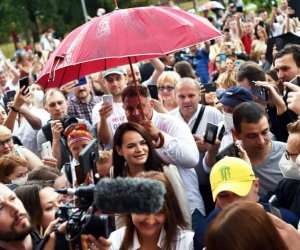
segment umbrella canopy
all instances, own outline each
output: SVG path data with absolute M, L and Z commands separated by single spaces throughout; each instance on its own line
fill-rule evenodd
M 204 4 L 199 7 L 198 11 L 203 11 L 215 9 L 225 9 L 225 8 L 220 2 L 216 1 L 211 1 L 209 2 L 208 2 Z
M 53 53 L 41 73 L 37 81 L 44 88 L 58 87 L 68 82 L 86 75 L 113 67 L 136 62 L 147 59 L 166 55 L 200 42 L 206 41 L 217 37 L 221 35 L 219 31 L 206 19 L 183 11 L 174 9 L 167 7 L 160 7 L 153 6 L 149 7 L 144 7 L 125 9 L 117 9 L 112 12 L 100 17 L 95 18 L 72 31 L 60 44 Z

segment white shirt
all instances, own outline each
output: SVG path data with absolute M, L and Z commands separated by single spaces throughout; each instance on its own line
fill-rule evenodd
M 199 184 L 197 175 L 194 167 L 196 167 L 199 161 L 199 152 L 196 144 L 188 126 L 182 121 L 174 117 L 167 114 L 158 113 L 153 110 L 152 122 L 156 127 L 162 131 L 164 138 L 164 145 L 156 151 L 162 159 L 173 165 L 177 166 L 178 170 L 188 196 L 189 203 L 191 214 L 197 208 L 205 216 L 205 210 L 203 200 L 201 195 L 199 191 Z
M 37 140 L 37 136 L 38 130 L 34 130 L 30 124 L 25 118 L 26 117 L 22 117 L 20 124 L 18 124 L 18 119 L 16 119 L 16 121 L 14 125 L 14 129 L 12 134 L 20 139 L 24 147 L 28 149 L 40 157 L 40 154 L 38 150 Z M 50 119 L 50 115 L 46 110 L 42 109 L 38 109 L 34 107 L 30 107 L 30 111 L 39 118 L 40 118 L 42 126 L 46 124 Z
M 123 103 L 122 102 L 120 103 L 113 102 L 112 104 L 113 108 L 113 112 L 108 118 L 108 123 L 110 126 L 112 138 L 115 133 L 116 130 L 119 126 L 120 125 L 128 121 L 125 115 L 125 111 L 123 107 Z M 96 126 L 96 124 L 100 122 L 100 119 L 99 110 L 103 102 L 102 101 L 97 104 L 94 107 L 92 111 L 92 125 L 95 126 Z M 106 145 L 107 147 L 112 148 L 112 142 L 108 145 Z
M 177 236 L 172 245 L 172 249 L 177 250 L 192 250 L 193 248 L 193 239 L 194 233 L 195 232 L 187 230 L 179 229 L 178 228 L 179 232 Z M 110 246 L 110 250 L 119 250 L 121 246 L 125 233 L 125 231 L 126 227 L 123 227 L 113 232 L 112 232 L 109 238 L 113 244 Z M 133 245 L 127 250 L 136 250 L 140 249 L 141 245 L 138 239 L 137 233 L 135 230 L 133 237 Z M 157 246 L 162 249 L 163 249 L 163 244 L 166 236 L 166 232 L 164 228 L 161 231 L 159 239 L 157 243 Z
M 195 133 L 201 137 L 205 134 L 206 127 L 208 122 L 215 124 L 217 124 L 224 120 L 223 119 L 221 112 L 217 109 L 213 107 L 209 106 L 206 106 L 198 127 Z M 197 110 L 188 122 L 187 124 L 190 129 L 190 131 L 192 130 L 199 113 L 202 105 L 198 103 L 198 107 Z M 184 119 L 181 114 L 179 109 L 178 107 L 175 109 L 168 113 L 184 121 Z

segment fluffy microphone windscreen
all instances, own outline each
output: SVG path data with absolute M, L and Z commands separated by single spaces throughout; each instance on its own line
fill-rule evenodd
M 119 177 L 115 179 L 106 178 L 99 181 L 95 187 L 94 192 L 94 203 L 96 207 L 104 212 L 109 213 L 157 213 L 162 208 L 164 201 L 164 195 L 166 191 L 165 187 L 163 183 L 157 180 L 148 179 L 142 178 L 132 178 L 128 177 L 124 178 Z

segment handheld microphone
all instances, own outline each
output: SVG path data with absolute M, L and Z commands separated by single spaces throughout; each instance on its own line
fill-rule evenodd
M 100 210 L 106 213 L 156 213 L 160 210 L 163 205 L 164 201 L 164 194 L 167 192 L 163 183 L 157 180 L 148 179 L 142 178 L 132 178 L 128 177 L 124 178 L 119 177 L 115 179 L 111 179 L 105 178 L 99 181 L 95 187 L 94 192 L 94 205 Z

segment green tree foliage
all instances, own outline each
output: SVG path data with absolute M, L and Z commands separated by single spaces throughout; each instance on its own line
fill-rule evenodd
M 272 0 L 263 0 L 265 1 L 259 0 L 243 0 L 244 4 L 248 4 L 253 3 L 257 5 L 258 9 L 264 8 L 268 10 L 270 10 L 272 7 Z M 278 0 L 274 0 L 277 1 L 278 3 Z
M 65 34 L 71 31 L 76 27 L 84 23 L 83 10 L 82 12 L 81 0 L 66 0 L 68 1 L 54 0 L 49 1 L 41 0 L 0 0 L 0 16 L 2 17 L 0 20 L 0 43 L 9 42 L 12 32 L 23 35 L 25 38 L 26 33 L 30 32 L 37 41 L 40 33 L 47 28 L 52 27 L 61 34 Z M 104 8 L 108 12 L 114 10 L 114 0 L 85 0 L 87 10 L 88 14 L 92 17 L 96 16 L 97 8 Z M 154 0 L 119 0 L 119 8 L 124 8 L 148 5 L 153 4 Z

